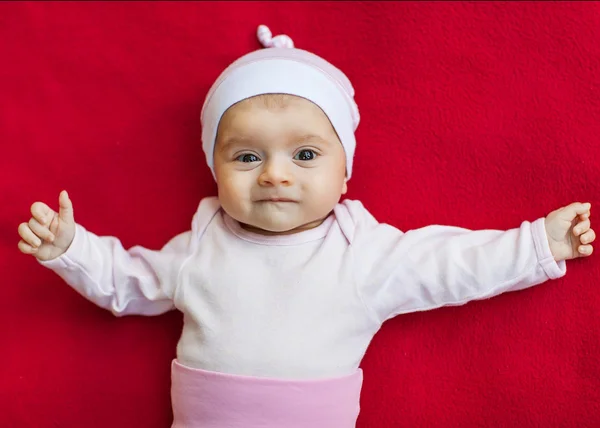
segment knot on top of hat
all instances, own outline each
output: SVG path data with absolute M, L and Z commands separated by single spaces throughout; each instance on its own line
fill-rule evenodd
M 257 35 L 258 39 L 263 46 L 263 47 L 268 48 L 274 47 L 277 48 L 294 48 L 294 44 L 292 40 L 289 36 L 285 35 L 278 35 L 273 37 L 271 32 L 269 28 L 264 25 L 260 25 L 257 31 Z

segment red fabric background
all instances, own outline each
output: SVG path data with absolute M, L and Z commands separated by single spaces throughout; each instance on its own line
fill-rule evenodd
M 154 318 L 132 317 L 120 319 L 82 299 L 51 272 L 17 251 L 17 224 L 28 219 L 30 203 L 40 199 L 56 206 L 59 190 L 66 188 L 75 204 L 76 219 L 94 232 L 119 236 L 126 246 L 140 244 L 159 249 L 172 235 L 187 229 L 198 200 L 216 190 L 201 151 L 199 117 L 202 100 L 212 82 L 229 62 L 259 46 L 253 33 L 261 22 L 292 36 L 298 46 L 324 56 L 346 72 L 355 85 L 363 119 L 358 131 L 357 159 L 348 197 L 361 199 L 377 218 L 405 230 L 434 223 L 476 228 L 511 228 L 577 199 L 600 205 L 600 4 L 596 3 L 115 3 L 6 3 L 0 4 L 0 180 L 1 184 L 0 267 L 4 278 L 0 303 L 0 427 L 168 427 L 170 423 L 169 370 L 182 322 L 178 312 Z M 458 307 L 402 316 L 385 324 L 364 359 L 365 378 L 359 427 L 600 426 L 599 303 L 600 255 L 568 263 L 567 277 L 532 289 Z

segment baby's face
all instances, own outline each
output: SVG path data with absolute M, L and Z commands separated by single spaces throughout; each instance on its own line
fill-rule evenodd
M 326 116 L 318 106 L 303 98 L 291 96 L 267 95 L 245 100 L 231 107 L 223 116 L 219 124 L 214 154 L 214 166 L 220 203 L 226 213 L 239 222 L 246 228 L 259 233 L 292 233 L 318 226 L 328 215 L 347 189 L 345 177 L 345 153 L 336 133 Z

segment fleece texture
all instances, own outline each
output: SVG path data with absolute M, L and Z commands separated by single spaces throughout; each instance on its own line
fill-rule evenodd
M 38 199 L 57 207 L 59 190 L 67 189 L 75 205 L 76 220 L 95 233 L 119 236 L 126 247 L 138 244 L 157 249 L 175 235 L 188 229 L 199 200 L 217 191 L 201 150 L 199 113 L 210 84 L 229 62 L 259 47 L 255 33 L 259 23 L 292 37 L 296 46 L 319 54 L 343 70 L 353 82 L 362 119 L 357 132 L 356 158 L 348 198 L 361 200 L 378 219 L 405 230 L 435 223 L 474 228 L 511 228 L 573 201 L 591 201 L 593 214 L 600 204 L 600 3 L 479 2 L 330 2 L 219 2 L 67 2 L 45 3 L 9 2 L 0 4 L 0 196 L 0 270 L 4 276 L 0 309 L 0 427 L 162 428 L 173 420 L 169 401 L 170 365 L 181 329 L 181 314 L 174 312 L 155 317 L 116 317 L 82 298 L 53 273 L 17 251 L 17 224 L 29 219 L 29 205 Z M 365 376 L 358 427 L 600 427 L 600 318 L 600 259 L 595 256 L 568 262 L 566 277 L 532 288 L 461 306 L 403 315 L 386 322 L 371 344 L 362 365 Z

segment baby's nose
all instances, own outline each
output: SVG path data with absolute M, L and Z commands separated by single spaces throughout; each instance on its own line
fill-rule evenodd
M 289 167 L 280 161 L 272 160 L 265 163 L 264 168 L 258 179 L 259 184 L 265 186 L 287 186 L 291 185 L 293 181 L 293 177 Z

